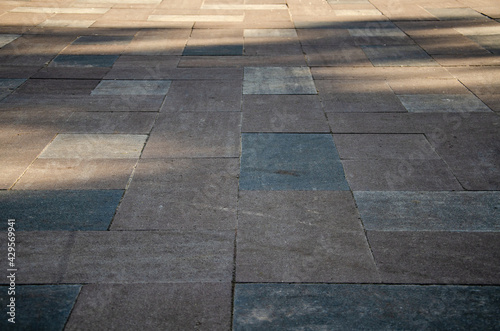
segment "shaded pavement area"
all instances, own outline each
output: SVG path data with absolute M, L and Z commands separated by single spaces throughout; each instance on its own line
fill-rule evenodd
M 500 330 L 500 6 L 497 0 L 170 0 L 71 0 L 63 1 L 0 1 L 0 278 L 1 330 L 304 330 Z

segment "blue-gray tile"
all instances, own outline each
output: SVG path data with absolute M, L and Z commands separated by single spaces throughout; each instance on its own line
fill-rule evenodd
M 242 136 L 242 150 L 240 184 L 241 190 L 349 190 L 341 162 L 331 135 L 327 134 L 244 134 Z
M 183 56 L 237 56 L 243 54 L 243 45 L 225 45 L 203 46 L 191 46 L 187 45 L 183 52 Z
M 32 285 L 18 285 L 15 289 L 15 307 L 15 325 L 7 320 L 13 316 L 4 313 L 0 321 L 0 329 L 5 330 L 45 330 L 54 331 L 63 329 L 75 302 L 80 291 L 81 285 L 40 285 L 36 286 Z M 5 308 L 10 302 L 11 296 L 8 296 L 8 286 L 1 286 L 0 305 Z M 7 312 L 7 307 L 2 311 Z
M 107 229 L 123 194 L 123 190 L 86 190 L 84 191 L 0 191 L 0 214 L 4 217 L 16 220 L 16 231 L 22 231 L 103 231 Z M 0 225 L 0 229 L 5 231 L 7 225 L 5 221 Z
M 495 330 L 500 328 L 500 287 L 452 286 L 383 285 L 305 284 L 300 285 L 278 284 L 237 284 L 235 290 L 234 315 L 233 330 L 240 330 L 418 330 Z
M 415 95 L 398 95 L 398 97 L 406 109 L 410 112 L 492 112 L 482 101 L 472 94 L 417 94 Z
M 500 232 L 500 192 L 380 192 L 358 191 L 353 193 L 366 230 L 393 231 L 478 231 L 482 232 L 489 231 Z
M 59 55 L 52 61 L 51 66 L 64 67 L 111 67 L 118 58 L 118 55 Z

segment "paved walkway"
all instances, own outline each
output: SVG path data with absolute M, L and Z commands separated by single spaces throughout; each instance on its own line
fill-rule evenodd
M 497 0 L 244 0 L 70 0 L 64 1 L 0 1 L 0 228 L 3 232 L 0 272 L 1 329 L 92 330 L 447 330 L 500 330 L 500 6 Z

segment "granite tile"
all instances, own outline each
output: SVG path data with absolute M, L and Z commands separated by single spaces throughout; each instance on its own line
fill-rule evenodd
M 308 65 L 312 67 L 323 66 L 372 66 L 365 54 L 360 48 L 361 47 L 343 44 L 338 45 L 306 45 L 302 46 Z
M 376 160 L 387 159 L 410 160 L 436 160 L 440 158 L 423 134 L 335 134 L 334 137 L 335 144 L 342 160 Z
M 236 262 L 236 282 L 378 282 L 378 276 L 351 195 L 346 192 L 317 192 L 289 191 L 257 192 L 245 191 L 240 194 Z
M 496 55 L 500 55 L 500 34 L 495 34 L 497 35 L 488 35 L 470 36 L 466 36 L 483 47 L 487 50 Z
M 160 65 L 156 67 L 142 67 L 126 68 L 118 70 L 111 70 L 105 78 L 108 79 L 157 79 L 180 80 L 243 80 L 243 69 L 237 68 L 177 68 L 173 69 Z
M 56 57 L 50 64 L 51 66 L 60 67 L 112 67 L 114 63 L 118 58 L 118 55 L 81 55 L 61 54 Z
M 42 68 L 32 75 L 31 74 L 31 78 L 42 79 L 83 79 L 99 80 L 103 79 L 106 74 L 110 71 L 110 67 L 69 67 L 51 66 Z
M 361 46 L 362 49 L 374 66 L 438 66 L 438 64 L 423 50 L 418 46 L 414 45 L 382 46 L 378 45 L 374 46 Z
M 240 189 L 247 190 L 349 190 L 344 174 L 343 169 L 332 138 L 330 134 L 257 134 L 243 133 L 242 138 L 242 149 L 240 183 Z
M 491 111 L 482 101 L 472 94 L 458 94 L 454 95 L 446 94 L 419 94 L 417 95 L 398 95 L 398 97 L 409 112 L 489 112 Z
M 245 38 L 244 53 L 245 56 L 280 56 L 284 54 L 298 56 L 303 54 L 302 49 L 299 42 L 295 41 L 285 42 L 274 42 L 269 40 L 269 38 Z
M 238 159 L 233 159 L 196 159 L 144 160 L 139 163 L 130 186 L 118 210 L 112 225 L 111 230 L 142 230 L 189 229 L 235 230 L 236 220 L 238 185 Z
M 153 55 L 181 55 L 185 45 L 191 33 L 191 29 L 145 29 L 138 32 L 132 41 L 128 46 L 125 52 L 127 54 L 144 56 Z
M 158 114 L 151 112 L 78 112 L 73 112 L 61 126 L 60 133 L 85 133 L 108 134 L 148 134 L 151 130 Z
M 451 20 L 455 21 L 464 20 L 488 20 L 488 18 L 480 13 L 476 11 L 471 8 L 425 8 L 427 11 L 440 20 Z
M 417 127 L 411 120 L 412 119 L 411 114 L 405 113 L 327 113 L 328 121 L 330 125 L 331 129 L 334 134 L 351 133 L 378 134 L 389 134 L 398 133 L 402 134 L 423 133 L 426 131 Z
M 42 28 L 84 28 L 84 29 L 88 28 L 95 23 L 95 20 L 77 20 L 51 19 L 47 19 L 40 24 L 38 26 Z
M 22 35 L 16 34 L 0 34 L 0 48 L 1 48 L 13 41 L 20 37 Z
M 15 298 L 15 316 L 13 320 L 15 324 L 8 321 L 12 316 L 8 313 L 0 322 L 0 327 L 5 330 L 12 329 L 16 329 L 31 330 L 35 329 L 40 330 L 63 330 L 69 316 L 80 292 L 81 285 L 43 285 L 39 286 L 31 285 L 18 285 L 15 288 L 16 295 L 12 297 L 5 295 L 0 296 L 0 304 L 5 307 L 10 303 L 10 298 Z M 1 292 L 7 294 L 8 290 L 8 286 L 0 286 Z M 7 308 L 3 310 L 7 313 Z
M 57 96 L 59 98 L 67 95 L 70 96 L 81 96 L 90 95 L 91 91 L 96 87 L 99 82 L 98 80 L 89 80 L 67 79 L 28 79 L 22 86 L 18 88 L 12 96 L 22 95 L 23 99 L 28 95 L 36 95 L 35 98 L 43 98 L 49 95 Z
M 298 38 L 297 33 L 295 29 L 244 29 L 244 38 L 279 38 L 280 41 L 283 38 Z
M 105 231 L 110 224 L 124 191 L 120 190 L 89 190 L 85 191 L 0 191 L 0 213 L 11 219 L 16 219 L 16 231 Z M 2 231 L 7 231 L 7 222 L 1 226 Z
M 16 182 L 14 190 L 72 190 L 105 189 L 125 189 L 137 161 L 136 159 L 92 159 L 88 160 L 80 159 L 36 159 L 28 168 L 24 167 L 22 172 L 17 176 L 23 176 Z
M 17 233 L 16 237 L 17 257 L 16 262 L 20 266 L 16 284 L 42 284 L 47 283 L 70 284 L 81 283 L 102 284 L 197 282 L 231 282 L 234 242 L 234 231 L 100 231 L 96 232 L 88 231 L 42 231 L 26 231 Z M 7 255 L 0 260 L 5 266 Z M 38 270 L 35 274 L 24 270 Z M 0 283 L 7 284 L 8 280 L 6 279 Z
M 243 90 L 243 94 L 317 94 L 317 93 L 309 68 L 305 67 L 245 67 L 244 71 Z
M 494 329 L 500 327 L 496 317 L 499 313 L 498 304 L 500 293 L 499 287 L 460 286 L 377 285 L 335 284 L 237 284 L 235 290 L 233 330 L 263 329 L 268 330 L 293 329 L 349 330 L 424 329 L 454 329 L 459 330 L 476 329 Z
M 371 112 L 407 112 L 404 107 L 386 82 L 381 80 L 373 81 L 355 81 L 333 80 L 319 80 L 315 82 L 325 111 L 326 113 L 335 112 L 345 113 L 352 112 L 358 113 Z
M 367 230 L 386 231 L 447 231 L 470 232 L 500 232 L 499 192 L 371 192 L 355 191 L 354 195 L 364 226 Z
M 142 158 L 188 158 L 199 157 L 239 157 L 240 149 L 241 114 L 236 112 L 164 112 L 159 117 L 147 143 Z
M 166 95 L 170 87 L 171 81 L 165 80 L 102 80 L 92 92 L 91 95 Z
M 172 82 L 163 107 L 162 108 L 163 111 L 177 112 L 196 111 L 239 112 L 241 108 L 241 103 L 242 87 L 241 82 L 229 81 L 197 80 L 190 80 L 188 81 L 176 81 Z
M 318 96 L 310 95 L 244 95 L 243 100 L 243 108 L 242 131 L 245 132 L 329 132 L 330 130 L 321 106 Z
M 445 191 L 443 190 L 458 191 L 463 190 L 462 186 L 457 180 L 453 172 L 443 160 L 429 159 L 425 160 L 417 159 L 372 159 L 368 160 L 346 160 L 342 161 L 348 183 L 353 191 Z
M 285 54 L 278 56 L 212 56 L 208 57 L 204 56 L 198 56 L 182 57 L 179 63 L 179 68 L 221 68 L 219 67 L 230 68 L 257 67 L 267 67 L 271 66 L 280 67 L 298 67 L 307 65 L 303 54 L 299 55 L 292 55 Z
M 118 329 L 139 328 L 144 330 L 173 329 L 197 329 L 214 330 L 229 329 L 231 322 L 231 283 L 196 283 L 140 284 L 93 284 L 83 286 L 81 293 L 65 329 L 69 330 L 92 329 Z M 102 309 L 103 306 L 113 307 L 111 309 Z
M 297 34 L 302 45 L 354 45 L 354 42 L 351 37 L 347 29 L 342 29 L 297 29 Z
M 367 235 L 377 265 L 381 273 L 382 281 L 386 283 L 452 284 L 498 284 L 499 280 L 500 268 L 498 264 L 500 248 L 499 233 L 495 232 L 477 232 L 469 233 L 465 232 L 429 231 L 368 231 Z
M 86 36 L 81 36 L 76 39 L 71 45 L 126 45 L 130 43 L 135 36 L 119 35 L 88 35 Z

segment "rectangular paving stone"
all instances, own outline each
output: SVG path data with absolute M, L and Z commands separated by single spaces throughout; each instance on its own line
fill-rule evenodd
M 431 231 L 500 232 L 500 194 L 496 192 L 379 192 L 357 191 L 353 192 L 364 226 L 367 230 L 388 231 Z
M 459 94 L 455 95 L 445 94 L 418 94 L 416 95 L 398 95 L 398 97 L 409 112 L 489 112 L 491 111 L 482 101 L 472 94 Z
M 436 231 L 368 231 L 367 235 L 377 265 L 381 273 L 382 282 L 387 283 L 449 284 L 488 284 L 493 285 L 499 283 L 500 267 L 498 263 L 500 256 L 500 232 L 458 232 Z
M 9 12 L 30 13 L 37 13 L 54 14 L 58 13 L 67 14 L 103 14 L 107 12 L 110 8 L 91 8 L 65 7 L 60 6 L 56 7 L 18 7 L 11 10 Z
M 148 134 L 151 130 L 158 114 L 151 112 L 73 112 L 61 126 L 62 128 L 60 133 L 102 133 L 113 134 Z
M 91 91 L 96 87 L 99 82 L 98 80 L 59 79 L 28 79 L 23 85 L 16 89 L 15 93 L 11 96 L 15 98 L 15 96 L 20 95 L 22 99 L 25 99 L 27 95 L 35 95 L 35 99 L 45 98 L 50 95 L 55 96 L 58 98 L 62 98 L 65 96 L 85 96 L 90 95 Z
M 308 29 L 297 29 L 297 34 L 302 45 L 355 45 L 347 29 L 334 28 L 330 29 L 323 29 L 319 28 L 315 29 L 312 28 Z
M 245 16 L 241 15 L 151 15 L 148 17 L 148 21 L 183 22 L 243 22 Z
M 0 34 L 0 48 L 3 47 L 13 41 L 20 37 L 22 35 L 14 34 Z
M 471 39 L 492 53 L 496 55 L 500 55 L 500 35 L 498 34 L 496 35 L 485 35 L 473 36 L 469 36 L 467 37 Z
M 96 88 L 92 91 L 91 95 L 164 95 L 168 92 L 171 82 L 168 80 L 102 80 Z
M 50 27 L 57 28 L 88 28 L 95 23 L 95 20 L 73 20 L 53 19 L 48 19 L 46 20 L 37 26 L 44 28 L 52 28 Z
M 43 152 L 39 157 L 43 159 L 59 158 L 68 159 L 77 158 L 90 159 L 109 158 L 107 159 L 137 158 L 141 155 L 142 149 L 147 139 L 146 135 L 107 134 L 59 134 Z
M 321 106 L 320 100 L 318 96 L 310 95 L 244 95 L 243 100 L 243 108 L 242 131 L 245 132 L 329 132 L 330 130 Z
M 447 190 L 454 191 L 460 191 L 464 189 L 444 160 L 434 159 L 370 159 L 368 160 L 343 160 L 342 162 L 349 185 L 353 191 L 443 191 Z
M 378 282 L 378 277 L 350 192 L 332 192 L 276 191 L 268 192 L 244 191 L 240 193 L 236 262 L 236 282 Z
M 340 160 L 331 135 L 327 134 L 259 134 L 243 133 L 242 138 L 242 148 L 240 182 L 240 190 L 349 190 Z
M 173 158 L 216 157 L 239 157 L 240 151 L 241 114 L 236 112 L 164 112 L 159 117 L 152 132 L 142 155 L 143 158 Z
M 86 191 L 0 191 L 0 213 L 10 219 L 16 219 L 15 231 L 105 231 L 109 226 L 123 194 L 122 190 L 90 190 Z M 1 226 L 3 231 L 7 231 L 7 222 Z
M 238 112 L 241 110 L 242 87 L 242 82 L 231 81 L 227 80 L 222 81 L 218 80 L 181 80 L 172 82 L 163 106 L 162 110 L 173 112 L 197 111 Z
M 302 47 L 305 54 L 308 65 L 312 67 L 323 66 L 371 66 L 371 64 L 364 52 L 358 46 L 339 44 L 341 45 L 305 45 Z
M 0 100 L 1 100 L 10 94 L 17 88 L 23 84 L 26 80 L 27 79 L 0 79 Z
M 111 67 L 67 67 L 53 66 L 49 66 L 41 69 L 29 77 L 40 79 L 79 79 L 84 80 L 86 79 L 99 80 L 103 79 L 106 74 L 110 71 Z
M 111 67 L 118 58 L 118 55 L 73 55 L 61 54 L 56 57 L 50 64 L 51 66 L 62 67 Z
M 342 160 L 363 160 L 386 159 L 423 160 L 436 159 L 441 159 L 434 150 L 423 134 L 334 134 L 334 140 L 338 151 Z
M 15 259 L 18 266 L 17 284 L 43 284 L 47 283 L 70 284 L 94 283 L 107 284 L 193 282 L 230 282 L 233 268 L 234 231 L 71 231 L 24 231 L 16 234 L 16 252 L 20 255 Z M 6 255 L 0 259 L 3 265 L 7 264 Z M 0 282 L 8 285 L 8 278 Z M 34 269 L 38 272 L 27 272 Z
M 204 283 L 139 284 L 114 284 L 110 285 L 98 284 L 85 285 L 73 310 L 65 330 L 94 329 L 110 329 L 117 328 L 122 329 L 135 328 L 162 329 L 193 329 L 197 328 L 215 330 L 229 329 L 231 322 L 231 283 Z M 102 310 L 103 306 L 114 308 Z
M 303 54 L 298 55 L 292 54 L 293 55 L 284 54 L 279 56 L 274 55 L 270 56 L 212 56 L 208 57 L 204 56 L 198 56 L 182 57 L 179 63 L 179 68 L 232 68 L 255 67 L 267 67 L 271 66 L 280 67 L 295 67 L 307 65 Z
M 324 108 L 326 113 L 336 112 L 343 113 L 354 112 L 352 113 L 378 112 L 406 112 L 406 110 L 387 83 L 382 80 L 353 81 L 331 80 L 319 80 L 315 82 Z
M 452 20 L 456 21 L 463 20 L 487 20 L 488 18 L 480 13 L 476 11 L 471 8 L 425 8 L 427 11 L 440 20 Z
M 137 162 L 136 158 L 122 159 L 85 159 L 81 158 L 71 159 L 65 159 L 39 158 L 21 172 L 18 176 L 23 175 L 16 183 L 14 187 L 15 190 L 103 190 L 126 189 L 129 179 Z
M 247 38 L 297 38 L 297 33 L 295 29 L 245 29 L 244 32 L 244 37 Z
M 217 46 L 209 45 L 191 45 L 187 44 L 182 54 L 184 56 L 235 56 L 243 54 L 243 45 L 215 45 Z
M 405 133 L 409 134 L 414 133 L 424 133 L 424 129 L 419 129 L 411 120 L 413 114 L 403 113 L 327 113 L 328 120 L 333 133 L 367 133 L 385 133 L 389 134 L 398 133 Z
M 123 44 L 127 45 L 133 40 L 134 36 L 120 35 L 91 35 L 87 36 L 81 36 L 76 39 L 71 45 L 119 45 Z
M 305 67 L 245 67 L 244 71 L 243 90 L 243 94 L 317 94 L 317 93 L 309 68 Z
M 280 56 L 284 54 L 291 55 L 303 55 L 302 49 L 299 42 L 295 40 L 291 41 L 277 42 L 273 42 L 269 40 L 270 38 L 245 38 L 244 56 Z
M 235 229 L 237 217 L 238 173 L 239 167 L 238 158 L 232 159 L 190 159 L 146 160 L 141 161 L 134 173 L 134 177 L 120 206 L 111 227 L 112 230 L 151 230 L 180 229 L 184 230 L 201 229 L 226 230 Z
M 382 46 L 378 45 L 372 46 L 360 46 L 374 66 L 438 66 L 438 64 L 423 50 L 418 46 L 414 45 Z
M 9 286 L 0 286 L 2 293 L 0 297 L 0 303 L 3 307 L 7 307 L 10 303 L 10 298 L 15 298 L 15 314 L 14 323 L 9 322 L 10 315 L 8 313 L 0 320 L 0 327 L 5 330 L 14 328 L 28 330 L 32 329 L 45 330 L 63 330 L 68 318 L 79 295 L 82 285 L 22 285 L 15 287 L 15 296 L 6 296 L 9 290 Z M 5 308 L 3 312 L 7 312 L 11 308 Z
M 329 284 L 236 284 L 235 293 L 233 330 L 263 329 L 267 330 L 290 329 L 346 330 L 391 329 L 453 329 L 457 330 L 478 329 L 494 329 L 500 326 L 496 317 L 499 313 L 498 302 L 500 295 L 500 287 L 459 286 L 380 285 Z

